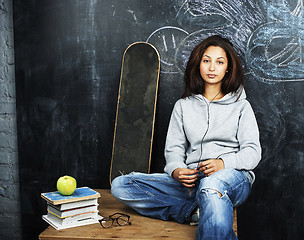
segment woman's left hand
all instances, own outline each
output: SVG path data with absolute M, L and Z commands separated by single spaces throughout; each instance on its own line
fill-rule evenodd
M 200 163 L 199 169 L 198 170 L 202 172 L 207 176 L 209 176 L 218 171 L 224 169 L 224 163 L 222 159 L 209 159 Z

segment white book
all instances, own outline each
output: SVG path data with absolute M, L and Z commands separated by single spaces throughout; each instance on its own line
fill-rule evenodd
M 84 220 L 91 219 L 98 219 L 98 212 L 88 213 L 81 214 L 70 217 L 63 218 L 59 218 L 55 215 L 54 215 L 50 212 L 46 215 L 49 220 L 58 223 L 56 224 L 64 225 L 68 225 L 76 223 Z
M 85 200 L 74 202 L 61 204 L 59 205 L 54 205 L 49 202 L 48 201 L 48 205 L 49 205 L 55 208 L 60 211 L 81 207 L 94 205 L 98 205 L 98 199 L 96 198 L 93 199 Z
M 77 221 L 73 223 L 69 224 L 64 224 L 66 225 L 61 224 L 58 218 L 51 219 L 48 215 L 43 215 L 42 218 L 44 220 L 53 227 L 57 230 L 65 229 L 74 227 L 87 225 L 92 224 L 99 223 L 98 219 L 99 220 L 103 218 L 99 215 L 97 215 L 97 218 L 94 218 L 80 219 Z
M 73 216 L 81 214 L 86 213 L 98 212 L 98 205 L 95 205 L 82 207 L 71 209 L 60 211 L 59 210 L 55 208 L 50 205 L 47 206 L 47 211 L 60 218 L 64 218 Z

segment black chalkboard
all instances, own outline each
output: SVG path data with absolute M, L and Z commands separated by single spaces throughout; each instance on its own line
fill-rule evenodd
M 303 3 L 299 0 L 292 1 L 240 0 L 221 1 L 203 0 L 124 0 L 96 0 L 84 1 L 76 0 L 30 1 L 14 0 L 14 25 L 19 159 L 23 232 L 25 238 L 32 239 L 46 227 L 40 218 L 46 209 L 38 194 L 54 189 L 57 178 L 65 173 L 75 177 L 80 185 L 87 185 L 94 188 L 108 188 L 109 169 L 113 138 L 116 105 L 122 55 L 125 48 L 133 42 L 146 41 L 156 46 L 161 56 L 161 68 L 151 168 L 151 172 L 162 172 L 164 165 L 163 151 L 168 123 L 173 105 L 182 94 L 183 86 L 183 73 L 187 59 L 194 45 L 210 34 L 220 34 L 230 39 L 240 55 L 246 76 L 246 91 L 257 117 L 260 129 L 263 149 L 263 159 L 256 170 L 256 180 L 251 195 L 245 204 L 238 209 L 239 239 L 303 239 L 304 231 L 302 227 L 304 220 L 303 200 L 304 142 L 304 120 L 303 91 L 304 87 L 303 22 Z

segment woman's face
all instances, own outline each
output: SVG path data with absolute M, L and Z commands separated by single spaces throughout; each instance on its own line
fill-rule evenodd
M 228 66 L 228 60 L 225 52 L 221 47 L 215 46 L 209 46 L 204 53 L 200 64 L 200 73 L 205 82 L 205 84 L 217 85 L 221 85 L 221 82 L 226 73 Z

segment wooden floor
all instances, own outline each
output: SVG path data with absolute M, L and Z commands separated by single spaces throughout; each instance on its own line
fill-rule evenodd
M 165 221 L 144 217 L 140 215 L 133 210 L 117 201 L 111 194 L 109 190 L 97 190 L 102 195 L 99 199 L 99 214 L 104 217 L 106 217 L 114 213 L 119 212 L 125 213 L 131 216 L 130 220 L 133 225 L 122 226 L 124 227 L 117 226 L 107 229 L 102 228 L 99 224 L 95 224 L 84 226 L 61 230 L 56 230 L 50 226 L 38 236 L 40 240 L 51 240 L 58 239 L 56 240 L 85 239 L 96 239 L 100 240 L 111 239 L 122 239 L 126 240 L 143 239 L 153 239 L 157 240 L 164 239 L 195 239 L 195 234 L 197 226 L 191 226 L 188 224 L 180 224 L 170 221 Z M 234 212 L 234 229 L 236 232 L 236 209 Z

